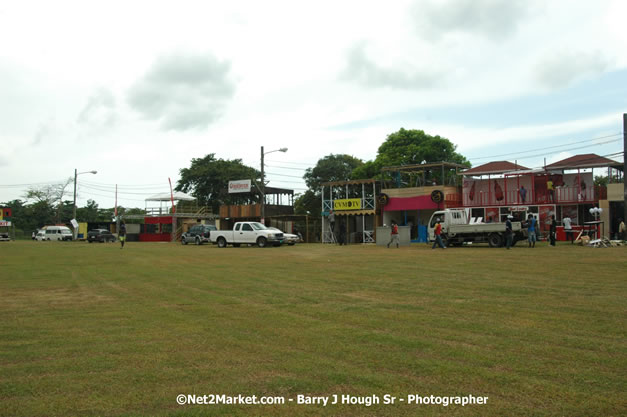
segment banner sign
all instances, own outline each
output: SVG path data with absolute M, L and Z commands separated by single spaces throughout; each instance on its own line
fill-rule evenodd
M 6 227 L 11 226 L 11 222 L 10 221 L 6 221 L 2 220 L 0 222 L 0 227 Z
M 361 199 L 359 198 L 354 198 L 352 199 L 344 199 L 334 200 L 333 202 L 334 206 L 334 210 L 359 210 L 362 208 L 361 205 Z
M 228 186 L 228 192 L 231 193 L 239 193 L 250 192 L 251 190 L 251 180 L 238 180 L 236 181 L 229 181 Z

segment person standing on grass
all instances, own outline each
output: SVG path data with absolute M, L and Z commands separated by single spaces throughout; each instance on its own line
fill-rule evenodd
M 626 231 L 626 226 L 624 221 L 622 220 L 624 219 L 619 219 L 619 239 L 622 240 L 627 240 Z
M 550 226 L 549 233 L 550 246 L 556 247 L 556 220 L 555 215 L 551 215 L 551 222 Z
M 512 221 L 513 217 L 512 215 L 508 215 L 505 223 L 506 233 L 506 249 L 508 250 L 511 248 L 513 239 L 513 234 Z
M 396 247 L 399 248 L 399 243 L 398 226 L 394 219 L 391 222 L 391 237 L 390 241 L 387 245 L 388 249 L 389 248 L 391 244 L 396 243 Z
M 341 245 L 345 245 L 347 244 L 346 239 L 346 225 L 344 221 L 340 220 L 339 227 L 339 237 L 338 242 L 341 247 Z
M 527 227 L 528 236 L 529 248 L 534 247 L 535 249 L 536 236 L 536 232 L 537 222 L 535 218 L 532 214 L 529 214 L 528 218 Z
M 572 221 L 570 217 L 569 217 L 567 213 L 566 215 L 562 220 L 563 225 L 566 236 L 566 240 L 570 240 L 572 245 L 574 242 L 574 236 L 572 228 Z
M 119 230 L 118 234 L 121 245 L 121 250 L 124 247 L 126 238 L 126 226 L 124 221 L 121 221 Z
M 439 218 L 437 218 L 435 228 L 434 227 L 435 240 L 433 244 L 432 249 L 435 249 L 437 245 L 441 247 L 442 249 L 446 249 L 446 247 L 443 242 L 441 237 L 442 229 L 441 223 Z

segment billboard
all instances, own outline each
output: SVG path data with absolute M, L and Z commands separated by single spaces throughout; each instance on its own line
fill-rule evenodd
M 332 208 L 339 211 L 344 210 L 361 210 L 361 198 L 354 198 L 352 199 L 342 199 L 334 200 L 333 203 L 334 207 Z
M 229 181 L 228 186 L 228 192 L 231 193 L 247 193 L 251 191 L 251 180 L 238 180 L 234 181 Z
M 11 220 L 12 212 L 11 208 L 6 207 L 2 207 L 1 209 L 0 207 L 0 226 L 11 226 Z

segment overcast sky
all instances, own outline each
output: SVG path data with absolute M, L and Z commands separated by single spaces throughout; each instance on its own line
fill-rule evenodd
M 526 0 L 316 1 L 103 1 L 0 1 L 0 202 L 22 197 L 28 185 L 63 181 L 78 171 L 98 170 L 98 174 L 79 175 L 78 206 L 93 198 L 103 207 L 113 207 L 115 183 L 120 185 L 119 204 L 129 207 L 144 207 L 145 196 L 168 191 L 168 177 L 176 184 L 180 168 L 188 167 L 191 159 L 214 153 L 220 158 L 238 158 L 259 169 L 261 145 L 268 151 L 288 146 L 288 152 L 265 155 L 270 185 L 304 191 L 303 172 L 329 153 L 346 153 L 365 160 L 373 159 L 386 136 L 402 127 L 448 137 L 475 166 L 493 160 L 511 160 L 532 167 L 580 153 L 612 154 L 622 150 L 622 114 L 627 112 L 627 2 L 619 0 Z

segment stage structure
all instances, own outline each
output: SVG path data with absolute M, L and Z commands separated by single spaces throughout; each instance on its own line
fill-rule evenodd
M 376 224 L 377 195 L 376 188 L 376 181 L 373 179 L 361 180 L 330 182 L 322 183 L 322 212 L 321 231 L 322 243 L 337 243 L 342 228 L 344 228 L 346 243 L 375 243 L 374 231 Z M 335 216 L 334 229 L 332 229 L 328 218 L 332 210 Z

